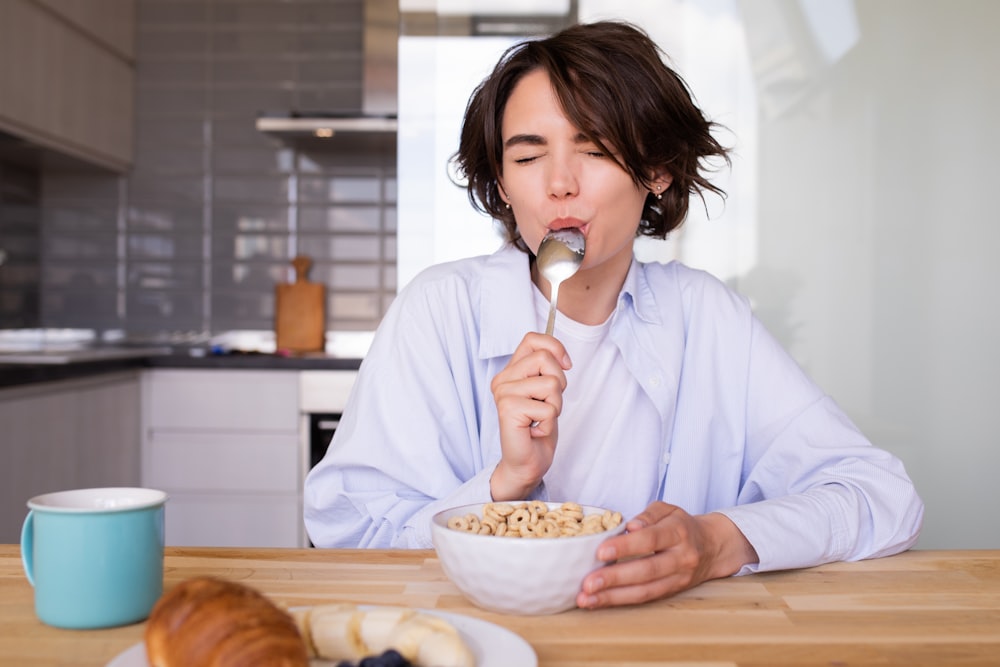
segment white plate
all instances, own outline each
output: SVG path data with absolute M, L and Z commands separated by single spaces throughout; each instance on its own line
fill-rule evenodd
M 432 610 L 419 609 L 421 613 L 433 614 L 449 621 L 459 632 L 474 654 L 477 667 L 537 667 L 537 656 L 531 646 L 522 637 L 507 629 L 477 618 Z M 108 662 L 107 667 L 149 667 L 143 643 L 137 643 Z M 316 661 L 312 663 L 315 667 L 335 665 L 335 661 Z M 366 604 L 359 607 L 366 608 Z

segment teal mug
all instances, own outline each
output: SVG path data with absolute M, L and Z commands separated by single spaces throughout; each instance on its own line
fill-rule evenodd
M 140 622 L 147 618 L 163 589 L 164 507 L 167 497 L 163 491 L 140 488 L 96 488 L 56 492 L 37 496 L 28 501 L 29 511 L 22 528 L 20 545 L 24 570 L 34 589 L 36 616 L 50 626 L 72 629 L 106 628 Z

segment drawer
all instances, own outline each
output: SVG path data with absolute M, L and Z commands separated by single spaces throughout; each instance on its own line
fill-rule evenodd
M 165 537 L 167 546 L 269 547 L 302 547 L 303 531 L 299 498 L 295 496 L 264 496 L 242 495 L 215 496 L 171 494 L 165 508 Z
M 199 491 L 256 491 L 298 493 L 300 473 L 303 465 L 303 454 L 297 434 L 223 433 L 218 434 L 163 432 L 154 431 L 147 439 L 143 457 L 143 485 L 168 491 L 182 490 Z
M 201 430 L 203 429 L 295 431 L 298 427 L 299 402 L 298 393 L 298 371 L 202 370 L 157 369 L 144 374 L 144 401 L 147 415 L 146 428 L 157 429 Z

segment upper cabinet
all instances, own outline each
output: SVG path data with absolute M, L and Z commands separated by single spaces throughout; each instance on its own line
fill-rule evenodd
M 0 131 L 20 137 L 40 146 L 117 171 L 125 171 L 132 163 L 133 143 L 135 0 L 3 0 L 0 4 Z

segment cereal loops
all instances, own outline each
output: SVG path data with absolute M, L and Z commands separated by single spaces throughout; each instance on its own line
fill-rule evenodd
M 621 513 L 608 510 L 586 516 L 578 503 L 568 502 L 552 508 L 545 502 L 535 500 L 516 504 L 506 503 L 488 503 L 484 506 L 482 518 L 473 513 L 449 518 L 447 524 L 449 529 L 480 534 L 519 538 L 551 538 L 600 533 L 617 527 L 623 520 Z

